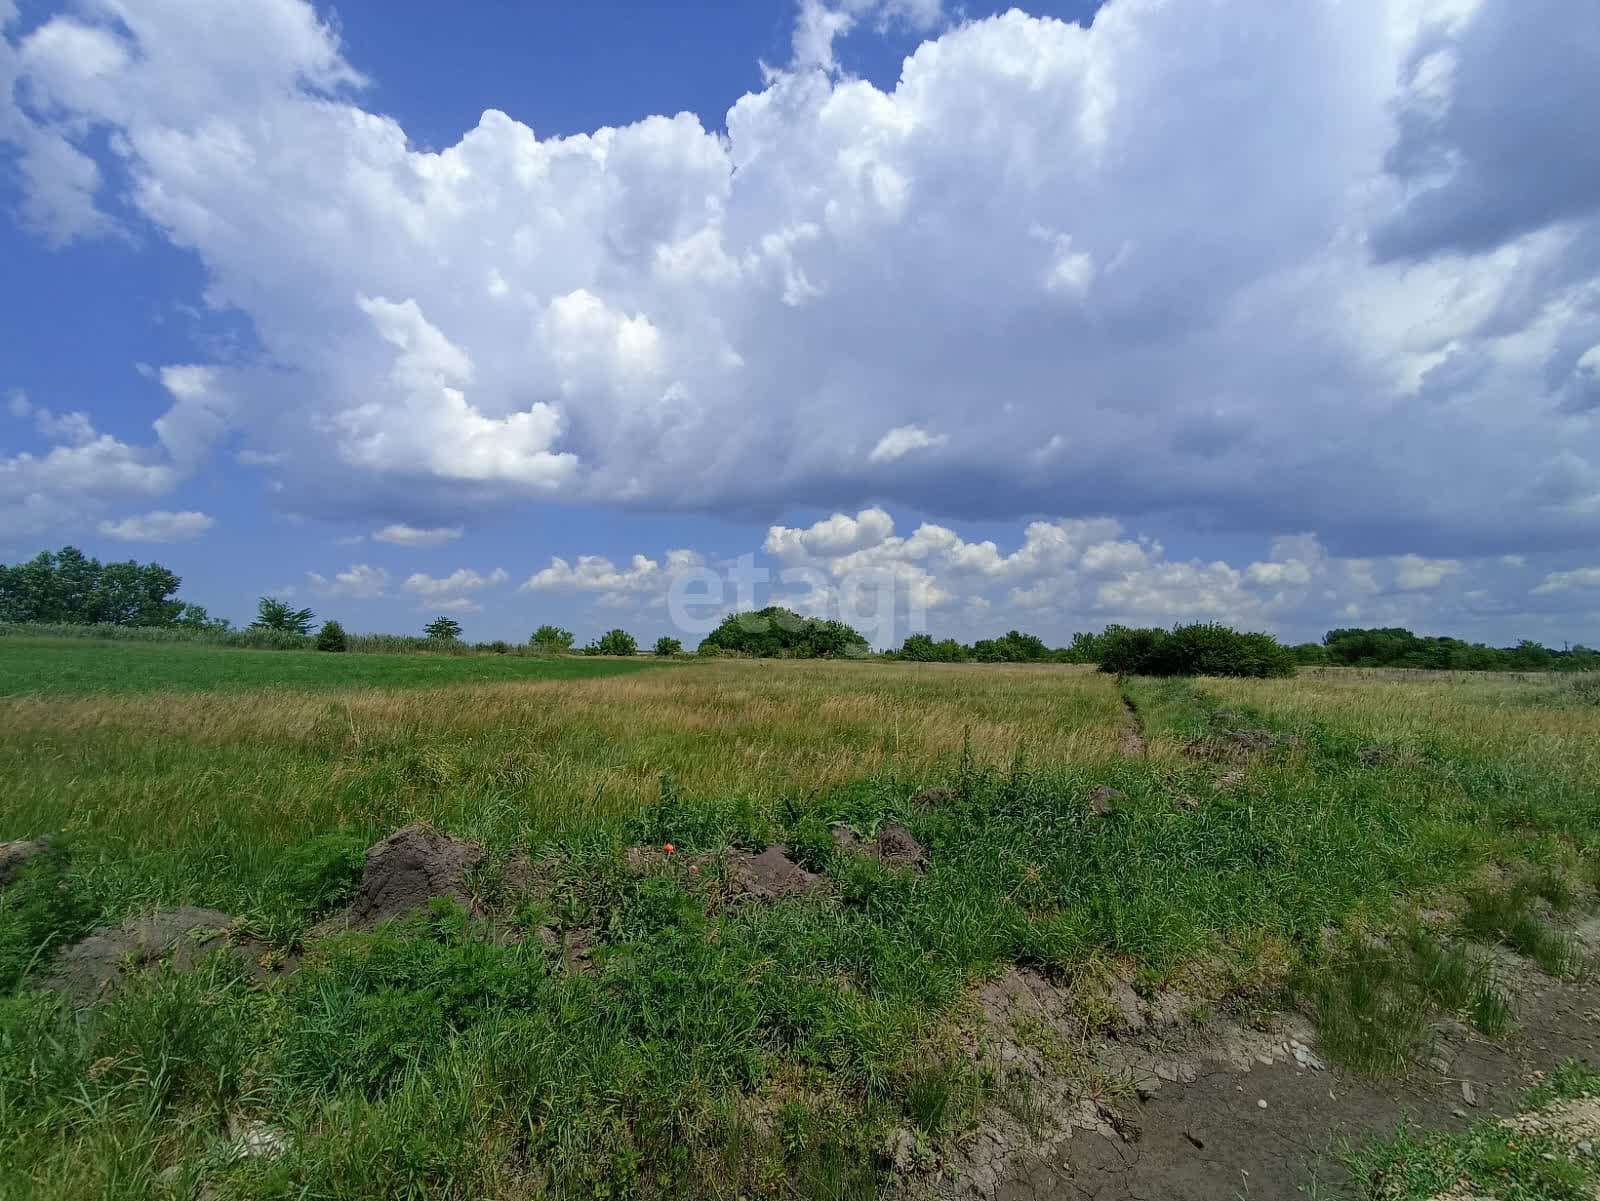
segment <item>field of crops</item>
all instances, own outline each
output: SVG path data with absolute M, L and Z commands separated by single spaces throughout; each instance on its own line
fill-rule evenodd
M 1364 678 L 1331 670 L 1276 681 L 1123 681 L 1082 668 L 714 660 L 635 671 L 630 663 L 261 653 L 198 648 L 0 646 L 0 840 L 54 839 L 0 894 L 0 1157 L 37 1197 L 215 1197 L 870 1196 L 1018 1098 L 1017 1081 L 970 1054 L 974 989 L 1020 964 L 1080 1001 L 1087 1040 L 1120 982 L 1151 1002 L 1178 985 L 1197 1012 L 1313 1012 L 1332 1052 L 1362 1070 L 1403 1072 L 1431 1012 L 1453 1011 L 1500 1037 L 1512 1021 L 1481 974 L 1452 992 L 1393 971 L 1365 992 L 1328 966 L 1361 930 L 1399 929 L 1422 908 L 1450 908 L 1478 942 L 1504 941 L 1558 975 L 1578 969 L 1553 917 L 1590 904 L 1600 835 L 1600 710 L 1543 677 Z M 89 1004 L 53 984 L 53 957 L 83 933 L 182 905 L 222 911 L 252 961 L 217 953 L 196 970 L 135 971 Z M 368 846 L 415 822 L 481 847 L 460 896 L 390 925 L 350 923 Z M 815 878 L 801 894 L 773 901 L 738 891 L 739 863 L 775 844 Z M 907 867 L 862 850 L 894 826 L 918 849 Z M 282 1154 L 235 1154 L 239 1130 L 271 1129 Z M 1373 1040 L 1367 1017 L 1387 1003 L 1416 1016 Z

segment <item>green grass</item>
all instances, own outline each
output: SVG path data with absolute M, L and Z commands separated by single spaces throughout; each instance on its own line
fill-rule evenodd
M 1563 1128 L 1560 1123 L 1529 1124 L 1531 1119 L 1564 1103 L 1600 1095 L 1600 1073 L 1571 1061 L 1554 1072 L 1524 1098 L 1518 1125 L 1512 1126 L 1492 1119 L 1480 1121 L 1464 1132 L 1446 1135 L 1406 1128 L 1391 1139 L 1377 1141 L 1350 1157 L 1350 1167 L 1359 1201 L 1429 1201 L 1441 1197 L 1493 1196 L 1498 1201 L 1588 1201 L 1600 1192 L 1600 1158 L 1576 1145 L 1597 1138 L 1592 1122 L 1584 1129 Z
M 1025 1087 L 980 1080 L 953 1025 L 974 983 L 1021 962 L 1072 986 L 1116 965 L 1153 990 L 1180 981 L 1196 1002 L 1253 1011 L 1311 997 L 1341 1058 L 1378 1072 L 1404 1069 L 1425 1018 L 1453 1011 L 1500 1035 L 1510 1013 L 1475 952 L 1406 927 L 1419 903 L 1475 887 L 1486 865 L 1514 865 L 1525 912 L 1589 905 L 1594 885 L 1578 871 L 1600 844 L 1591 766 L 1600 713 L 1541 707 L 1508 682 L 1440 696 L 1438 686 L 1368 680 L 1354 700 L 1332 682 L 1128 682 L 1151 743 L 1145 759 L 1118 754 L 1125 707 L 1114 679 L 1064 668 L 718 662 L 621 676 L 324 692 L 285 689 L 38 697 L 0 701 L 0 839 L 64 833 L 58 857 L 35 866 L 0 901 L 0 958 L 17 976 L 69 931 L 162 904 L 213 905 L 305 962 L 299 974 L 259 987 L 221 958 L 200 974 L 152 977 L 81 1016 L 24 986 L 0 1002 L 0 1156 L 39 1198 L 152 1197 L 163 1171 L 227 1197 L 873 1197 L 884 1176 L 886 1139 L 901 1129 L 929 1147 L 971 1118 L 983 1097 L 1028 1109 Z M 490 855 L 474 889 L 499 915 L 493 928 L 447 907 L 375 933 L 317 937 L 316 923 L 351 894 L 365 844 L 418 818 L 484 842 Z M 827 896 L 770 906 L 721 904 L 713 888 L 725 850 L 782 841 L 831 884 Z M 834 850 L 831 824 L 868 832 L 900 821 L 931 851 L 927 873 L 898 873 Z M 1186 754 L 1223 703 L 1246 725 L 1304 738 L 1236 765 Z M 227 1124 L 248 1116 L 288 1130 L 293 1150 L 276 1163 L 229 1161 Z M 712 856 L 705 872 L 629 873 L 624 848 L 665 842 Z M 503 905 L 504 861 L 519 851 L 547 860 L 549 896 Z M 1317 976 L 1328 926 L 1349 950 L 1340 973 Z M 1086 800 L 1103 783 L 1126 794 L 1104 818 Z M 592 971 L 568 971 L 562 947 L 590 943 Z M 293 653 L 198 652 L 272 667 Z M 935 782 L 953 794 L 931 809 L 910 799 Z M 1380 763 L 1357 754 L 1371 741 L 1397 748 Z M 1496 940 L 1516 927 L 1480 906 Z M 1367 933 L 1400 930 L 1379 953 Z
M 244 691 L 264 689 L 315 690 L 421 688 L 455 684 L 534 680 L 575 680 L 628 673 L 652 666 L 651 661 L 589 660 L 574 658 L 374 654 L 244 650 L 181 642 L 128 643 L 0 638 L 0 697 L 120 694 L 160 691 Z

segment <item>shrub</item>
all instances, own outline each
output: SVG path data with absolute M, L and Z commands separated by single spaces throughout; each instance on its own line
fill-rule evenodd
M 638 653 L 637 643 L 632 635 L 621 629 L 612 629 L 604 634 L 596 641 L 585 647 L 583 653 L 591 655 L 605 655 L 632 656 Z
M 1218 623 L 1195 623 L 1176 627 L 1171 631 L 1110 626 L 1102 638 L 1101 671 L 1156 676 L 1190 676 L 1281 677 L 1295 674 L 1294 655 L 1270 635 L 1263 633 L 1240 633 Z
M 335 620 L 328 620 L 323 625 L 317 637 L 316 646 L 317 651 L 340 653 L 346 652 L 348 648 L 348 641 L 347 636 L 341 624 Z
M 871 653 L 866 637 L 840 621 L 805 618 L 785 608 L 770 606 L 760 610 L 729 615 L 701 644 L 700 651 L 704 654 L 708 646 L 722 651 L 761 657 L 825 658 L 845 656 L 858 657 Z
M 669 657 L 676 656 L 682 653 L 683 647 L 680 640 L 669 636 L 661 636 L 654 645 L 654 654 L 663 657 Z
M 574 641 L 574 635 L 571 631 L 549 624 L 544 624 L 536 629 L 530 639 L 530 645 L 539 650 L 550 652 L 564 652 L 570 650 Z
M 1327 649 L 1319 643 L 1309 642 L 1295 645 L 1292 649 L 1292 653 L 1297 664 L 1309 666 L 1319 666 L 1328 664 L 1328 656 Z
M 462 632 L 462 627 L 458 622 L 448 616 L 441 616 L 424 626 L 424 636 L 428 639 L 441 642 L 454 642 L 459 640 Z

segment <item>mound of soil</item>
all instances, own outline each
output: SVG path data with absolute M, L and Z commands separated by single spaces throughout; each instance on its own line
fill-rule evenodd
M 1369 744 L 1358 747 L 1357 756 L 1363 764 L 1374 765 L 1385 763 L 1393 758 L 1394 752 L 1390 747 L 1374 744 Z
M 361 887 L 347 914 L 352 925 L 367 928 L 424 908 L 435 898 L 449 898 L 470 909 L 473 903 L 465 888 L 466 875 L 481 863 L 485 853 L 479 844 L 455 839 L 421 824 L 401 829 L 368 850 Z
M 86 1000 L 102 992 L 121 976 L 125 968 L 140 970 L 170 956 L 174 966 L 181 970 L 197 966 L 211 950 L 228 945 L 224 940 L 233 918 L 218 910 L 190 907 L 162 911 L 114 929 L 100 931 L 61 952 L 44 981 L 46 986 Z
M 771 845 L 758 855 L 735 852 L 730 854 L 728 871 L 730 890 L 736 897 L 766 902 L 811 894 L 825 887 L 825 880 L 794 862 L 780 845 Z
M 33 841 L 0 842 L 0 888 L 5 887 L 18 875 L 26 864 L 46 850 L 46 846 L 43 842 Z
M 1118 804 L 1126 799 L 1125 794 L 1119 790 L 1108 786 L 1102 786 L 1095 789 L 1090 795 L 1088 799 L 1089 808 L 1096 817 L 1105 817 L 1112 813 Z
M 927 850 L 900 824 L 892 824 L 885 827 L 873 841 L 864 841 L 846 826 L 833 827 L 832 834 L 835 845 L 840 851 L 862 855 L 876 859 L 889 867 L 925 870 L 929 859 Z
M 954 802 L 956 798 L 955 794 L 951 789 L 944 787 L 934 787 L 925 790 L 913 796 L 910 800 L 911 804 L 924 807 L 935 808 L 946 806 Z

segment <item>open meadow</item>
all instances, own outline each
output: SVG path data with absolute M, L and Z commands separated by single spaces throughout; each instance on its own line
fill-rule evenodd
M 1516 1031 L 1515 991 L 1486 949 L 1497 944 L 1557 978 L 1582 972 L 1581 948 L 1562 931 L 1594 900 L 1600 824 L 1600 708 L 1552 677 L 1373 678 L 1329 669 L 1282 680 L 1122 680 L 1081 667 L 710 660 L 632 670 L 629 662 L 403 658 L 367 670 L 356 657 L 198 648 L 0 645 L 0 840 L 50 840 L 0 891 L 0 1158 L 27 1197 L 867 1197 L 959 1159 L 953 1148 L 1000 1113 L 1033 1128 L 1041 1083 L 984 1054 L 982 985 L 1023 972 L 1071 1003 L 1043 1056 L 1055 1077 L 1110 1109 L 1135 1101 L 1086 1049 L 1109 1031 L 1180 1004 L 1185 1022 L 1299 1012 L 1315 1023 L 1324 1057 L 1370 1075 L 1404 1076 L 1420 1059 L 1429 1021 L 1455 1017 L 1493 1039 Z M 366 848 L 414 822 L 474 845 L 467 872 L 431 906 L 389 923 L 362 921 Z M 87 997 L 52 964 L 88 932 L 185 906 L 221 911 L 226 931 L 118 978 Z M 776 844 L 799 875 L 751 884 L 750 861 Z M 273 1155 L 242 1153 L 252 1133 L 278 1141 Z M 1376 957 L 1366 934 L 1401 931 Z

